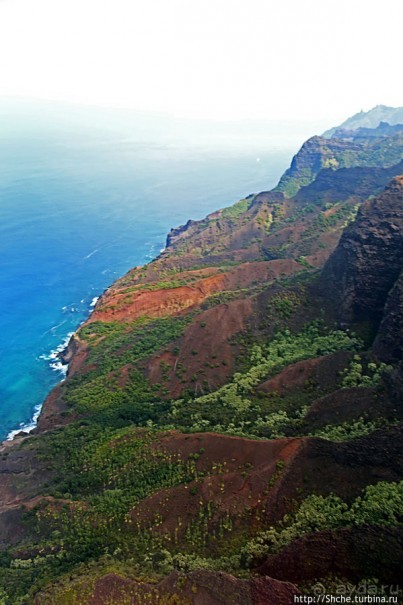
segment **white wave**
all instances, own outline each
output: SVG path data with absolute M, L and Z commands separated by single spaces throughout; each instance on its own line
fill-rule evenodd
M 74 333 L 75 332 L 71 332 L 67 334 L 67 335 L 59 345 L 48 354 L 41 354 L 40 358 L 53 363 L 54 361 L 58 359 L 60 353 L 66 348 L 68 344 L 70 339 Z M 50 364 L 51 366 L 52 368 L 52 364 Z
M 59 357 L 60 353 L 66 348 L 74 332 L 69 332 L 59 345 L 49 353 L 40 355 L 39 358 L 48 362 L 51 369 L 61 375 L 61 381 L 67 376 L 68 364 L 64 364 Z M 5 440 L 12 440 L 21 431 L 28 433 L 36 427 L 38 418 L 43 404 L 38 404 L 34 409 L 34 413 L 29 423 L 20 423 L 19 427 L 9 432 Z M 97 296 L 92 298 L 91 302 L 89 306 L 93 309 L 100 297 Z M 79 311 L 74 307 L 70 305 L 62 308 L 64 312 L 68 310 L 72 312 Z M 54 333 L 56 329 L 63 325 L 65 320 L 57 325 L 52 327 L 47 333 L 50 332 Z
M 71 304 L 62 307 L 62 312 L 65 313 L 70 313 L 79 312 L 79 308 L 76 306 L 74 306 L 79 304 L 77 303 L 69 303 Z M 51 329 L 53 330 L 59 327 L 64 324 L 66 320 Z M 80 302 L 84 302 L 84 299 L 83 301 Z
M 63 320 L 63 321 L 56 325 L 51 327 L 45 334 L 49 333 L 49 332 L 53 334 L 57 331 L 56 330 L 66 323 L 66 320 Z
M 68 364 L 63 364 L 58 355 L 66 348 L 70 339 L 74 332 L 70 332 L 57 347 L 48 354 L 43 354 L 39 356 L 39 358 L 49 362 L 49 365 L 52 370 L 58 372 L 62 377 L 63 381 L 68 371 Z M 28 433 L 36 427 L 38 418 L 43 404 L 39 404 L 35 406 L 32 418 L 29 423 L 20 423 L 19 427 L 9 432 L 5 440 L 12 440 L 21 431 Z
M 68 368 L 68 364 L 61 363 L 63 362 L 59 360 L 49 364 L 52 370 L 58 372 L 64 376 L 62 377 L 65 377 L 67 373 Z
M 42 407 L 42 403 L 34 407 L 34 413 L 32 419 L 27 423 L 20 423 L 19 428 L 13 430 L 9 432 L 6 438 L 7 441 L 13 440 L 18 433 L 22 431 L 28 433 L 36 427 L 38 418 Z
M 96 249 L 94 250 L 84 257 L 84 261 L 85 260 L 90 258 L 99 251 L 99 249 Z

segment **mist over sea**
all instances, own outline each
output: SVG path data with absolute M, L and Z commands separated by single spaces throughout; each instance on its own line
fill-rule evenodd
M 47 103 L 0 103 L 0 357 L 0 439 L 28 424 L 51 388 L 64 377 L 55 352 L 88 315 L 95 298 L 109 285 L 133 266 L 152 260 L 164 246 L 167 231 L 191 218 L 198 219 L 251 193 L 272 188 L 307 134 L 308 127 L 288 133 L 288 141 L 281 133 L 281 124 L 275 132 L 272 126 L 252 124 L 219 124 L 175 120 L 166 116 L 152 116 L 103 109 L 77 108 Z

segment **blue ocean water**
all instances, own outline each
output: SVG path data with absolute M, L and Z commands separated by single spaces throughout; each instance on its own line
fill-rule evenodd
M 64 377 L 54 353 L 88 315 L 93 301 L 108 285 L 134 265 L 146 263 L 163 248 L 167 231 L 191 218 L 197 219 L 216 209 L 230 204 L 248 194 L 271 188 L 289 163 L 295 141 L 283 147 L 269 140 L 264 145 L 260 137 L 254 138 L 238 132 L 235 138 L 222 133 L 214 141 L 199 124 L 191 137 L 188 124 L 179 129 L 163 121 L 159 129 L 151 119 L 146 126 L 140 117 L 131 129 L 121 123 L 107 128 L 99 112 L 93 124 L 85 119 L 51 119 L 36 108 L 29 112 L 0 112 L 0 251 L 1 257 L 0 292 L 1 367 L 0 376 L 0 438 L 31 422 L 34 413 L 52 387 Z

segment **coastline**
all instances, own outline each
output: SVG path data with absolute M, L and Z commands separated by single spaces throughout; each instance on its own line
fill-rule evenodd
M 102 601 L 182 599 L 188 603 L 232 601 L 235 595 L 278 605 L 292 602 L 287 587 L 302 595 L 315 580 L 331 594 L 333 578 L 358 586 L 374 574 L 385 586 L 398 581 L 402 566 L 402 531 L 398 514 L 401 495 L 403 430 L 399 405 L 403 399 L 401 327 L 403 323 L 402 223 L 403 175 L 390 178 L 390 172 L 403 171 L 402 162 L 390 168 L 353 168 L 323 172 L 291 199 L 278 192 L 264 192 L 169 232 L 168 248 L 150 264 L 134 267 L 116 280 L 98 297 L 82 299 L 82 313 L 60 329 L 42 350 L 54 350 L 35 359 L 54 386 L 34 412 L 30 432 L 16 431 L 1 446 L 0 532 L 5 549 L 0 590 L 10 604 L 31 599 L 67 605 L 72 600 Z M 27 419 L 38 397 L 25 410 Z
M 62 353 L 67 350 L 70 341 L 75 332 L 69 332 L 63 339 L 61 343 L 54 349 L 51 350 L 49 354 L 43 354 L 39 357 L 48 362 L 48 365 L 52 371 L 57 372 L 61 375 L 61 378 L 55 386 L 56 386 L 65 380 L 68 370 L 68 363 L 64 362 Z M 21 422 L 18 428 L 13 429 L 8 432 L 3 442 L 12 442 L 24 432 L 24 436 L 28 436 L 33 430 L 37 428 L 38 420 L 45 402 L 50 393 L 48 393 L 47 397 L 40 403 L 34 407 L 32 418 L 27 423 Z M 88 317 L 75 329 L 78 329 L 90 316 L 94 310 L 100 296 L 94 297 L 89 305 L 89 310 Z
M 18 428 L 13 429 L 7 433 L 6 437 L 0 442 L 1 444 L 10 443 L 17 439 L 24 438 L 34 431 L 38 426 L 38 422 L 45 404 L 48 400 L 52 393 L 65 379 L 68 372 L 70 360 L 68 353 L 70 344 L 74 335 L 80 327 L 87 321 L 94 311 L 98 302 L 102 296 L 102 294 L 93 297 L 88 306 L 88 315 L 75 329 L 67 334 L 56 348 L 51 350 L 49 354 L 43 354 L 39 357 L 48 362 L 48 366 L 55 372 L 61 373 L 61 378 L 57 384 L 51 389 L 41 403 L 37 404 L 34 408 L 31 420 L 25 423 L 21 422 Z M 155 260 L 169 247 L 165 246 L 159 249 L 157 256 L 151 254 L 147 255 L 148 262 Z M 108 290 L 109 286 L 103 291 Z
M 57 372 L 61 375 L 60 379 L 48 393 L 44 399 L 34 407 L 31 419 L 27 422 L 21 422 L 18 427 L 9 431 L 5 437 L 0 442 L 1 445 L 29 436 L 38 426 L 38 422 L 42 411 L 45 404 L 54 389 L 64 381 L 67 375 L 70 361 L 70 359 L 63 354 L 68 352 L 70 343 L 72 338 L 78 329 L 89 319 L 102 295 L 102 294 L 93 297 L 88 306 L 88 316 L 78 325 L 74 331 L 70 331 L 63 339 L 59 345 L 53 349 L 48 354 L 44 353 L 38 357 L 48 362 L 48 365 L 53 372 Z M 148 255 L 149 262 L 159 257 L 166 247 L 162 247 L 157 256 Z

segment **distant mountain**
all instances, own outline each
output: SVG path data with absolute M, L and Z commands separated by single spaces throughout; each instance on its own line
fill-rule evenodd
M 385 122 L 391 125 L 402 124 L 403 122 L 403 107 L 394 108 L 383 105 L 378 105 L 366 112 L 361 111 L 343 122 L 340 126 L 332 128 L 323 133 L 322 137 L 331 138 L 338 129 L 355 130 L 359 128 L 376 128 L 381 122 Z

